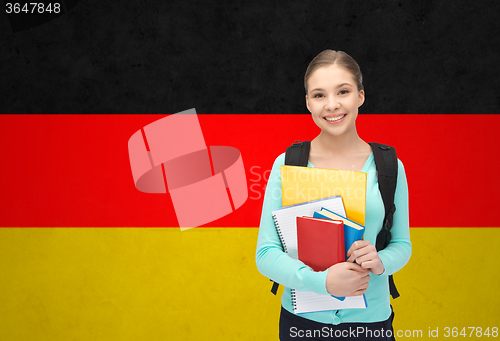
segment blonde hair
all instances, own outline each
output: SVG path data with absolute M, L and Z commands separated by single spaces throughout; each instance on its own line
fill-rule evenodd
M 365 89 L 362 84 L 362 74 L 360 70 L 359 66 L 355 60 L 350 56 L 346 53 L 342 51 L 336 51 L 328 49 L 323 51 L 316 56 L 310 63 L 306 71 L 304 78 L 304 84 L 306 95 L 308 94 L 308 88 L 307 83 L 310 76 L 315 71 L 319 68 L 331 65 L 337 65 L 345 69 L 352 74 L 357 86 L 358 91 Z

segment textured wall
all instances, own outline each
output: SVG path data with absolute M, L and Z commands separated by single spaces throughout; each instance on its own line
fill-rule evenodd
M 195 107 L 199 113 L 305 113 L 303 86 L 303 75 L 310 60 L 324 49 L 344 50 L 358 61 L 364 74 L 367 98 L 361 113 L 499 113 L 498 89 L 500 72 L 495 51 L 499 42 L 500 26 L 497 20 L 499 2 L 455 0 L 447 2 L 425 1 L 313 1 L 259 2 L 251 1 L 211 2 L 190 0 L 186 1 L 81 1 L 64 16 L 29 30 L 13 33 L 7 20 L 0 20 L 1 54 L 0 70 L 2 102 L 0 112 L 9 113 L 172 113 Z
M 14 33 L 3 9 L 0 13 L 0 113 L 33 114 L 170 114 L 193 108 L 204 114 L 259 114 L 306 113 L 302 78 L 310 60 L 324 49 L 344 50 L 355 58 L 363 69 L 366 100 L 360 113 L 477 114 L 500 114 L 498 48 L 500 41 L 499 2 L 487 1 L 260 1 L 98 1 L 80 0 L 68 13 L 44 24 Z M 270 294 L 269 280 L 258 273 L 254 259 L 257 228 L 201 228 L 183 232 L 175 228 L 105 228 L 116 224 L 64 225 L 53 223 L 81 212 L 91 221 L 124 219 L 114 190 L 91 185 L 95 179 L 117 187 L 130 197 L 141 195 L 133 187 L 126 152 L 127 137 L 153 118 L 142 115 L 125 115 L 140 123 L 119 139 L 94 121 L 109 120 L 115 134 L 125 131 L 123 116 L 69 116 L 86 124 L 66 124 L 68 117 L 40 115 L 35 135 L 23 125 L 6 124 L 13 116 L 0 116 L 0 197 L 5 203 L 0 209 L 0 340 L 264 340 L 277 338 L 280 299 Z M 412 220 L 426 203 L 417 196 L 428 190 L 432 181 L 416 182 L 411 173 L 425 174 L 435 181 L 443 176 L 451 184 L 438 200 L 452 202 L 453 212 L 433 207 L 433 213 L 463 224 L 439 224 L 428 215 L 424 225 L 412 226 L 413 255 L 408 265 L 395 275 L 402 297 L 395 301 L 395 330 L 422 330 L 425 338 L 429 328 L 439 328 L 441 338 L 445 328 L 498 327 L 499 305 L 497 251 L 499 247 L 498 218 L 493 224 L 465 223 L 461 212 L 469 209 L 453 193 L 464 192 L 486 208 L 496 204 L 483 193 L 493 193 L 491 170 L 498 169 L 497 153 L 492 124 L 482 116 L 459 116 L 475 121 L 463 131 L 457 130 L 456 115 L 447 115 L 450 124 L 440 125 L 416 116 L 423 126 L 407 124 L 406 145 L 397 143 L 398 153 L 408 167 Z M 238 145 L 252 140 L 245 133 L 263 143 L 269 142 L 243 123 L 233 130 L 229 124 L 205 132 L 214 145 Z M 269 168 L 275 156 L 295 138 L 282 138 L 282 128 L 267 149 L 252 147 L 244 157 L 251 155 Z M 79 166 L 88 158 L 106 153 L 111 148 L 122 164 L 97 163 L 103 168 L 103 178 Z M 376 135 L 379 142 L 392 143 L 397 133 L 389 123 L 379 130 L 359 120 L 359 127 Z M 445 146 L 459 148 L 464 158 L 444 157 L 440 165 L 427 161 L 432 147 L 442 154 Z M 307 128 L 299 123 L 306 115 L 283 123 L 289 134 L 303 135 Z M 485 184 L 475 191 L 457 187 L 470 179 Z M 32 207 L 52 218 L 52 223 L 43 223 Z M 117 208 L 98 212 L 91 207 L 96 203 Z M 79 206 L 79 210 L 62 207 L 57 200 Z M 259 120 L 271 130 L 268 116 L 255 116 Z M 412 142 L 424 138 L 430 149 Z M 145 197 L 139 210 L 145 210 L 150 199 Z M 480 220 L 485 218 L 481 210 L 474 210 Z M 228 115 L 227 119 L 236 120 L 245 116 Z M 19 185 L 19 192 L 5 191 Z M 118 168 L 125 176 L 117 180 Z M 129 219 L 123 226 L 136 226 Z M 57 157 L 58 164 L 46 162 Z M 18 223 L 29 219 L 33 225 Z M 467 139 L 465 149 L 459 139 Z M 391 121 L 396 115 L 383 115 Z M 37 146 L 26 151 L 23 146 Z M 70 190 L 76 182 L 78 191 Z

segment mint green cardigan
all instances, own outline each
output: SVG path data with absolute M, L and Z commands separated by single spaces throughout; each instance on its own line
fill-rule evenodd
M 285 286 L 281 301 L 283 307 L 293 314 L 291 295 L 291 288 L 328 295 L 325 284 L 328 270 L 320 272 L 315 272 L 299 260 L 290 258 L 284 251 L 277 232 L 272 215 L 272 211 L 282 206 L 281 199 L 281 183 L 280 166 L 284 165 L 285 153 L 276 157 L 266 188 L 257 243 L 256 258 L 257 267 L 261 274 Z M 370 274 L 369 286 L 365 296 L 367 304 L 367 309 L 347 309 L 299 314 L 301 316 L 318 322 L 335 324 L 354 322 L 375 322 L 387 320 L 391 313 L 389 293 L 388 276 L 395 273 L 407 263 L 411 255 L 411 245 L 409 233 L 408 190 L 405 172 L 402 162 L 398 159 L 398 175 L 395 199 L 396 210 L 391 231 L 392 238 L 390 244 L 383 250 L 378 253 L 386 270 L 380 275 Z M 368 158 L 362 170 L 367 173 L 367 196 L 364 239 L 369 241 L 374 245 L 384 217 L 384 207 L 378 185 L 373 152 Z M 308 167 L 315 167 L 309 162 Z

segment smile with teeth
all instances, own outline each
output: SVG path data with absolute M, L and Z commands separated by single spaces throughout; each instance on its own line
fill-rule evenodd
M 331 121 L 330 122 L 339 120 L 345 117 L 347 115 L 345 114 L 342 115 L 334 117 L 324 117 L 327 121 Z

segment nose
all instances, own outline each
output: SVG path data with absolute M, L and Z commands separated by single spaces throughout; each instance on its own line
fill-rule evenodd
M 335 96 L 329 96 L 327 103 L 325 107 L 326 110 L 334 111 L 340 107 L 340 103 L 339 102 Z

